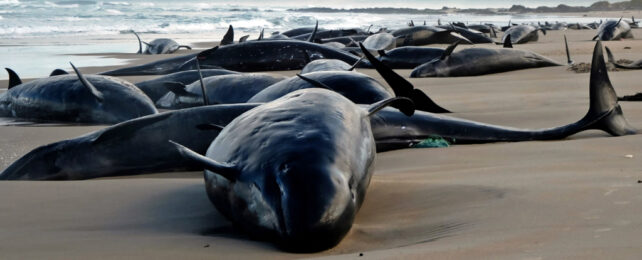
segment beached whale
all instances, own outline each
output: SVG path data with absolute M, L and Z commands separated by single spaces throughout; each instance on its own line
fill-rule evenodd
M 87 179 L 107 176 L 145 174 L 145 173 L 195 169 L 196 165 L 181 160 L 178 153 L 164 140 L 173 140 L 201 154 L 205 153 L 209 144 L 204 140 L 213 140 L 222 128 L 239 115 L 260 105 L 255 103 L 206 106 L 172 111 L 131 120 L 76 138 L 57 142 L 36 148 L 13 163 L 0 174 L 0 180 Z M 595 48 L 590 77 L 590 108 L 585 116 L 577 122 L 559 127 L 544 129 L 522 129 L 487 124 L 474 121 L 419 111 L 409 118 L 391 109 L 384 109 L 370 120 L 378 151 L 407 148 L 427 138 L 440 137 L 454 144 L 469 143 L 508 142 L 562 139 L 578 132 L 590 129 L 601 129 L 615 136 L 634 134 L 638 131 L 630 126 L 624 117 L 615 92 L 609 80 L 599 41 L 599 49 Z
M 369 36 L 363 41 L 363 45 L 369 50 L 373 50 L 377 51 L 382 50 L 390 50 L 395 48 L 397 40 L 396 37 L 389 33 L 383 32 L 375 34 Z
M 202 68 L 222 67 L 229 70 L 245 72 L 291 70 L 298 70 L 303 68 L 309 60 L 308 54 L 317 58 L 338 59 L 353 65 L 359 58 L 349 53 L 319 44 L 294 40 L 262 40 L 260 41 L 252 41 L 212 48 L 203 60 L 198 60 Z M 174 73 L 180 71 L 196 69 L 196 54 L 188 55 L 125 68 L 117 69 L 101 73 L 105 75 L 154 75 Z
M 442 56 L 444 52 L 444 49 L 440 48 L 423 47 L 409 46 L 400 47 L 387 51 L 380 51 L 378 59 L 383 63 L 388 66 L 395 69 L 413 69 L 420 65 L 433 60 Z
M 396 46 L 414 46 L 432 44 L 449 44 L 460 41 L 470 44 L 473 44 L 469 40 L 462 36 L 455 33 L 451 30 L 447 30 L 432 26 L 414 26 L 395 30 L 390 33 L 397 38 Z
M 597 39 L 605 41 L 618 40 L 622 39 L 633 38 L 633 36 L 630 25 L 626 22 L 623 22 L 621 17 L 618 21 L 612 20 L 608 20 L 604 22 L 600 25 L 598 29 L 598 34 L 592 39 L 595 40 Z
M 288 78 L 284 76 L 274 75 L 263 73 L 245 73 L 243 74 L 235 74 L 225 75 L 203 78 L 202 81 L 206 90 L 208 105 L 219 104 L 245 103 L 251 98 L 266 88 Z M 176 82 L 172 83 L 168 86 L 171 91 L 159 99 L 156 103 L 158 108 L 171 109 L 178 109 L 205 105 L 204 102 L 201 82 L 198 80 L 186 86 L 186 85 Z
M 502 49 L 474 48 L 465 49 L 458 52 L 453 53 L 456 44 L 450 46 L 440 58 L 423 64 L 417 67 L 412 71 L 410 76 L 414 78 L 421 77 L 446 77 L 473 76 L 517 70 L 553 66 L 560 66 L 562 65 L 550 59 L 535 53 L 529 51 L 506 48 Z
M 306 64 L 304 68 L 301 70 L 300 74 L 304 74 L 312 72 L 323 71 L 348 71 L 353 70 L 356 65 L 351 65 L 347 63 L 340 60 L 332 59 L 318 59 L 310 62 Z
M 167 84 L 180 83 L 186 85 L 193 83 L 199 79 L 199 74 L 198 70 L 189 70 L 174 73 L 135 83 L 135 85 L 145 93 L 154 103 L 170 91 Z M 238 72 L 222 69 L 202 69 L 201 73 L 204 78 L 214 76 L 234 74 L 238 74 Z
M 437 27 L 447 30 L 450 30 L 455 32 L 467 39 L 471 42 L 475 44 L 486 43 L 493 43 L 493 40 L 488 37 L 481 32 L 468 28 L 451 24 L 449 25 L 442 25 Z
M 521 44 L 529 42 L 533 42 L 538 41 L 539 37 L 538 32 L 541 31 L 545 36 L 546 32 L 544 29 L 540 28 L 530 25 L 520 25 L 516 26 L 513 26 L 506 30 L 502 38 L 502 43 L 506 41 L 506 37 L 510 35 L 510 37 L 512 44 Z
M 335 92 L 322 89 L 305 89 L 293 92 L 283 97 L 255 108 L 241 115 L 228 124 L 212 142 L 204 156 L 172 141 L 185 159 L 191 160 L 205 169 L 206 190 L 209 198 L 220 212 L 235 224 L 253 237 L 274 242 L 286 250 L 297 252 L 315 252 L 330 248 L 338 244 L 351 228 L 358 210 L 364 200 L 373 172 L 373 163 L 376 155 L 375 144 L 369 118 L 382 108 L 394 102 L 401 105 L 407 117 L 413 113 L 412 102 L 404 98 L 393 98 L 376 103 L 365 110 Z M 211 140 L 198 140 L 207 144 Z
M 83 75 L 71 64 L 77 75 L 59 75 L 35 80 L 17 85 L 15 84 L 21 82 L 17 75 L 10 70 L 10 83 L 8 91 L 0 94 L 0 117 L 12 117 L 43 121 L 69 122 L 99 124 L 112 124 L 156 113 L 158 112 L 150 99 L 133 84 L 117 78 L 95 75 Z
M 139 36 L 136 32 L 132 31 L 137 38 L 139 43 L 139 47 L 138 54 L 170 54 L 175 52 L 181 48 L 185 48 L 191 50 L 191 47 L 186 45 L 180 45 L 175 41 L 171 39 L 167 38 L 163 38 L 155 39 L 148 43 L 141 40 Z M 142 46 L 143 42 L 146 46 L 145 52 L 142 50 Z

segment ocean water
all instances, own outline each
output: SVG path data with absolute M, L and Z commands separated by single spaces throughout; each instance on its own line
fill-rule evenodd
M 463 8 L 508 7 L 515 3 L 530 6 L 556 6 L 561 0 L 519 1 L 498 0 L 478 1 L 465 0 L 447 1 L 423 0 L 397 1 L 367 0 L 292 1 L 221 0 L 215 1 L 195 0 L 171 1 L 129 0 L 102 1 L 88 0 L 0 0 L 0 66 L 15 68 L 21 76 L 34 77 L 43 76 L 55 68 L 69 68 L 68 61 L 74 61 L 83 66 L 88 63 L 96 66 L 120 64 L 124 61 L 104 59 L 90 56 L 67 56 L 63 54 L 78 53 L 135 52 L 138 47 L 135 38 L 130 34 L 131 30 L 139 32 L 144 40 L 149 40 L 145 34 L 164 35 L 208 35 L 207 40 L 211 41 L 220 39 L 231 23 L 235 27 L 236 38 L 249 33 L 253 38 L 263 28 L 268 33 L 304 26 L 313 26 L 316 21 L 324 28 L 343 28 L 358 27 L 367 29 L 371 24 L 374 30 L 382 27 L 397 28 L 404 26 L 410 20 L 420 23 L 434 24 L 439 18 L 442 22 L 459 21 L 474 23 L 487 23 L 506 24 L 510 19 L 514 22 L 557 21 L 591 22 L 599 19 L 584 17 L 579 14 L 575 17 L 532 15 L 483 15 L 461 14 L 425 15 L 357 13 L 315 13 L 290 11 L 291 8 L 321 7 L 340 8 L 389 7 L 418 8 L 440 8 L 444 6 Z M 59 43 L 58 38 L 82 38 L 88 36 L 127 39 L 127 44 L 122 41 L 106 45 L 76 41 Z M 593 1 L 580 0 L 574 1 L 566 0 L 565 5 L 590 5 Z M 0 79 L 6 79 L 6 73 L 0 73 Z

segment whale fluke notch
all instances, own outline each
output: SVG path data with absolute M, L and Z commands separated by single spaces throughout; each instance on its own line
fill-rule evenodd
M 456 41 L 456 42 L 448 46 L 444 51 L 444 52 L 440 58 L 442 60 L 446 59 L 446 58 L 452 54 L 455 48 L 459 45 L 460 41 Z
M 590 79 L 590 109 L 584 118 L 597 118 L 597 121 L 587 126 L 586 129 L 599 129 L 605 131 L 614 136 L 628 135 L 637 133 L 637 130 L 630 126 L 624 116 L 621 108 L 617 101 L 617 96 L 609 78 L 603 53 L 601 41 L 597 41 L 593 55 Z
M 360 42 L 359 45 L 367 59 L 393 90 L 396 97 L 406 97 L 411 99 L 414 103 L 417 110 L 436 113 L 448 113 L 450 112 L 437 104 L 421 90 L 415 89 L 413 85 L 393 70 L 374 57 Z
M 91 141 L 92 146 L 113 140 L 126 140 L 128 139 L 139 130 L 145 127 L 164 120 L 171 116 L 171 113 L 162 113 L 144 117 L 136 120 L 131 120 L 123 122 L 118 124 L 119 127 L 111 127 L 109 128 Z
M 202 130 L 216 130 L 220 131 L 225 127 L 220 125 L 209 123 L 206 124 L 200 124 L 196 126 L 197 129 Z
M 197 153 L 184 146 L 173 141 L 169 140 L 170 143 L 172 143 L 183 158 L 190 160 L 198 164 L 205 169 L 210 171 L 223 177 L 231 181 L 235 181 L 240 173 L 232 164 L 222 163 Z
M 16 72 L 9 68 L 5 68 L 9 75 L 9 78 L 8 89 L 10 89 L 18 85 L 22 84 L 22 81 Z
M 396 97 L 392 98 L 389 98 L 375 103 L 369 106 L 367 116 L 371 116 L 387 106 L 392 106 L 396 108 L 406 115 L 411 116 L 414 114 L 415 110 L 414 102 L 410 99 L 405 97 Z
M 307 40 L 308 42 L 312 42 L 313 43 L 315 39 L 318 29 L 318 19 L 314 28 L 314 29 L 311 34 Z
M 234 32 L 232 24 L 231 26 L 230 24 L 226 33 L 221 40 L 219 45 L 222 46 L 232 44 L 234 40 Z
M 90 93 L 101 103 L 104 99 L 103 94 L 85 78 L 83 74 L 70 62 L 71 65 L 78 77 L 82 84 L 90 90 Z
M 139 51 L 138 49 L 137 54 L 142 54 L 142 42 L 139 36 L 136 32 L 132 30 L 131 32 L 137 37 L 139 44 Z
M 177 82 L 163 82 L 163 86 L 177 96 L 192 97 L 198 97 L 198 95 L 187 91 L 186 87 L 183 83 Z
M 569 46 L 568 48 L 568 43 L 566 35 L 564 35 L 564 40 L 566 53 L 567 59 L 567 64 L 570 65 L 574 63 L 571 58 L 570 55 Z
M 51 77 L 52 76 L 65 75 L 70 74 L 66 71 L 61 69 L 56 69 L 52 71 L 49 76 Z
M 301 75 L 302 74 L 296 74 L 296 76 L 309 83 L 318 88 L 321 88 L 330 90 L 334 91 L 332 88 L 320 82 L 309 78 Z

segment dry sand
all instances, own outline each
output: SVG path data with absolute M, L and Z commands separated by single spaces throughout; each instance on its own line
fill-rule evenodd
M 0 251 L 3 259 L 24 258 L 69 259 L 104 258 L 292 258 L 311 257 L 358 258 L 361 253 L 368 258 L 541 259 L 635 259 L 642 255 L 642 184 L 637 184 L 642 178 L 642 135 L 612 137 L 600 131 L 587 131 L 564 140 L 455 146 L 436 149 L 408 149 L 377 154 L 375 173 L 364 204 L 349 235 L 335 248 L 315 254 L 293 254 L 282 252 L 269 243 L 251 240 L 231 226 L 214 208 L 206 197 L 201 173 L 175 173 L 96 180 L 60 182 L 0 182 Z M 452 116 L 509 126 L 531 128 L 550 127 L 577 121 L 587 111 L 589 75 L 570 72 L 563 66 L 472 77 L 409 80 L 443 106 L 455 112 Z M 101 128 L 101 126 L 0 126 L 0 170 L 36 146 L 77 136 Z M 594 44 L 591 40 L 595 31 L 551 31 L 538 42 L 515 47 L 532 50 L 561 62 L 565 61 L 561 34 L 568 34 L 573 60 L 588 63 Z M 619 95 L 632 94 L 642 90 L 642 73 L 638 71 L 610 72 L 611 79 Z M 618 58 L 642 59 L 642 40 L 606 42 Z M 624 102 L 621 107 L 632 126 L 642 128 L 642 103 Z M 86 73 L 100 71 L 105 68 L 83 68 Z M 358 70 L 381 79 L 373 70 Z M 134 82 L 149 77 L 125 77 Z M 635 30 L 635 37 L 642 38 L 642 30 Z M 411 70 L 398 70 L 406 77 Z M 123 57 L 138 58 L 134 55 L 122 54 Z M 294 71 L 276 73 L 294 75 Z

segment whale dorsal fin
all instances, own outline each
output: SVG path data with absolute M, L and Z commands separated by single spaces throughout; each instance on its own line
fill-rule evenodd
M 234 33 L 233 26 L 231 25 L 229 25 L 229 27 L 226 33 L 223 37 L 219 44 L 220 46 L 232 44 L 234 39 Z
M 99 102 L 102 102 L 104 99 L 103 95 L 94 85 L 90 83 L 78 69 L 70 62 L 71 65 L 78 77 L 81 82 L 90 92 Z
M 168 141 L 173 144 L 182 157 L 196 163 L 205 169 L 210 171 L 223 177 L 231 181 L 235 181 L 240 173 L 234 166 L 233 164 L 223 163 L 219 162 L 215 160 L 199 154 L 171 140 Z
M 262 28 L 262 29 L 257 40 L 259 40 L 257 41 L 263 40 L 264 36 L 264 28 Z
M 413 101 L 411 99 L 404 97 L 392 97 L 394 98 L 389 98 L 375 103 L 369 106 L 367 116 L 371 116 L 382 109 L 388 106 L 393 106 L 398 109 L 403 113 L 408 116 L 412 116 L 414 114 L 415 108 Z
M 52 71 L 49 76 L 51 77 L 52 76 L 65 75 L 70 74 L 66 71 L 61 69 L 56 69 Z
M 512 42 L 510 34 L 507 34 L 503 44 L 504 49 L 505 48 L 513 48 Z
M 131 32 L 137 37 L 139 44 L 139 51 L 138 49 L 137 54 L 142 54 L 142 42 L 139 36 L 136 32 L 132 30 Z
M 239 43 L 244 42 L 249 38 L 249 35 L 244 35 L 246 36 L 242 36 L 239 40 Z
M 333 89 L 326 85 L 320 82 L 309 78 L 301 75 L 300 74 L 296 74 L 298 77 L 307 82 L 318 88 L 322 88 L 330 90 L 334 90 Z
M 92 145 L 96 145 L 112 140 L 116 140 L 129 139 L 136 132 L 144 127 L 166 119 L 173 114 L 169 113 L 162 113 L 160 114 L 156 114 L 133 120 L 126 121 L 118 124 L 118 125 L 108 128 L 98 136 L 90 142 Z
M 454 43 L 448 46 L 444 51 L 444 52 L 440 58 L 442 60 L 446 59 L 446 58 L 452 54 L 454 50 L 458 45 L 460 42 L 459 40 Z
M 617 26 L 621 23 L 622 19 L 622 16 L 615 25 L 616 26 Z
M 192 97 L 198 97 L 198 95 L 194 93 L 189 92 L 186 90 L 186 86 L 182 83 L 178 82 L 163 82 L 163 86 L 177 96 Z
M 307 40 L 309 42 L 314 42 L 318 29 L 318 21 L 317 19 L 315 27 L 310 36 Z
M 9 78 L 8 89 L 10 89 L 18 85 L 22 84 L 22 80 L 20 78 L 17 74 L 17 73 L 12 70 L 8 68 L 5 68 L 9 75 Z
M 225 127 L 220 125 L 209 123 L 206 124 L 200 124 L 196 126 L 197 129 L 202 130 L 216 130 L 220 131 Z

